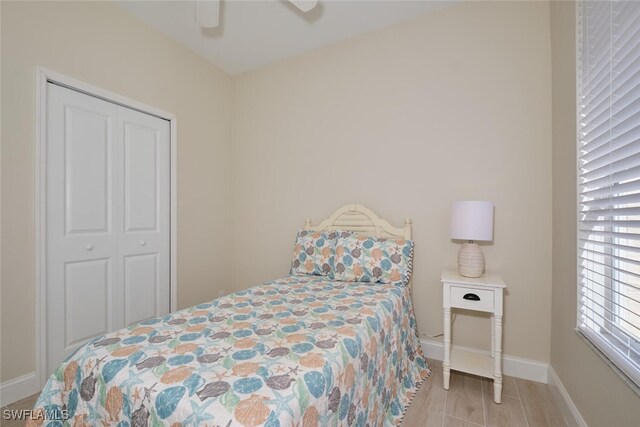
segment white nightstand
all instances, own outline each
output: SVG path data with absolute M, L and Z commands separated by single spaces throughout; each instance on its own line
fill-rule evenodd
M 464 277 L 453 271 L 443 271 L 441 278 L 443 286 L 444 340 L 443 383 L 444 389 L 449 390 L 450 374 L 451 369 L 494 379 L 494 399 L 495 403 L 501 403 L 502 381 L 502 326 L 503 304 L 503 290 L 507 287 L 499 276 L 487 274 L 479 278 L 470 278 Z M 451 308 L 471 310 L 491 313 L 491 355 L 485 355 L 478 352 L 465 350 L 451 347 Z

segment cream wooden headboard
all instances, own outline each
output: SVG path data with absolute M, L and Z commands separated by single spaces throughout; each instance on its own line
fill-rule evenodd
M 381 238 L 412 239 L 412 220 L 408 218 L 404 220 L 404 227 L 394 227 L 387 221 L 379 217 L 369 209 L 362 205 L 354 203 L 346 205 L 338 209 L 328 218 L 323 220 L 318 225 L 312 226 L 310 217 L 305 220 L 304 230 L 313 231 L 330 231 L 337 230 L 352 231 L 364 236 Z M 407 286 L 411 289 L 413 277 Z
M 326 230 L 331 231 L 338 229 L 348 231 L 352 231 L 365 236 L 383 238 L 412 239 L 412 220 L 408 218 L 404 220 L 404 227 L 394 227 L 387 221 L 379 217 L 369 209 L 362 205 L 354 203 L 355 204 L 348 204 L 338 209 L 328 218 L 323 220 L 318 225 L 312 226 L 310 217 L 305 220 L 304 229 L 312 231 L 322 231 Z

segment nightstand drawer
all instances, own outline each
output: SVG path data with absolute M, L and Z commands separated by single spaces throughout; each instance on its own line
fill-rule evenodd
M 471 288 L 466 286 L 450 285 L 450 305 L 453 307 L 490 312 L 494 312 L 494 291 L 491 289 L 479 289 L 476 287 Z

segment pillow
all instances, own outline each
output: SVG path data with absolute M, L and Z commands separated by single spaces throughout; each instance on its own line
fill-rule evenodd
M 301 230 L 297 235 L 294 250 L 291 271 L 291 275 L 312 275 L 327 276 L 332 272 L 334 260 L 336 232 L 313 232 L 305 230 Z
M 335 262 L 333 279 L 343 281 L 393 283 L 407 285 L 411 277 L 414 242 L 410 240 L 383 239 L 360 236 L 354 233 L 343 232 L 338 235 L 335 252 Z

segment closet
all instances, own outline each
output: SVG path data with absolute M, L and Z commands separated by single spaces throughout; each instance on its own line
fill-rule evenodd
M 46 263 L 47 376 L 65 358 L 88 340 L 139 321 L 168 313 L 170 309 L 170 126 L 169 121 L 53 83 L 48 83 L 46 114 Z

